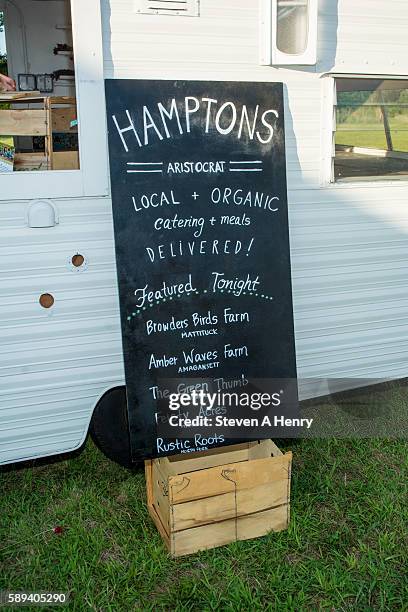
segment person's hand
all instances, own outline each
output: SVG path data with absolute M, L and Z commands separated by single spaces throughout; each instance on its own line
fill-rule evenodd
M 15 91 L 16 89 L 16 84 L 14 80 L 10 77 L 0 73 L 0 84 L 4 91 Z

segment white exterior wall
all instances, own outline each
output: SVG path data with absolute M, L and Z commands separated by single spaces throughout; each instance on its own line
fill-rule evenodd
M 72 450 L 81 444 L 86 434 L 93 409 L 99 397 L 107 390 L 123 383 L 124 378 L 114 254 L 111 208 L 109 199 L 55 200 L 59 211 L 59 224 L 53 228 L 28 228 L 26 222 L 27 202 L 0 202 L 0 276 L 1 280 L 0 327 L 1 348 L 0 365 L 0 463 Z M 41 307 L 38 301 L 40 294 L 50 292 L 55 298 L 55 305 L 49 311 Z M 76 252 L 84 255 L 87 267 L 82 272 L 70 265 L 71 258 Z
M 403 0 L 319 0 L 318 67 L 273 68 L 259 65 L 259 8 L 257 0 L 201 0 L 201 17 L 143 16 L 133 11 L 133 0 L 102 0 L 105 78 L 125 78 L 281 81 L 285 82 L 287 157 L 290 231 L 298 370 L 299 378 L 397 378 L 407 376 L 408 338 L 408 275 L 406 263 L 408 251 L 408 181 L 330 185 L 322 183 L 330 129 L 331 103 L 327 96 L 327 72 L 408 75 L 407 40 L 408 4 Z M 0 305 L 0 334 L 4 332 L 0 379 L 4 395 L 0 408 L 0 462 L 72 450 L 82 444 L 95 403 L 106 389 L 124 383 L 114 256 L 111 206 L 109 198 L 55 200 L 60 210 L 60 225 L 50 230 L 27 229 L 23 218 L 29 202 L 0 202 L 0 258 L 3 298 Z M 76 251 L 84 254 L 89 262 L 86 272 L 72 272 L 67 262 Z M 39 307 L 38 296 L 47 290 L 57 297 L 51 314 Z M 327 392 L 325 384 L 301 388 L 302 398 Z M 331 391 L 343 385 L 330 383 Z

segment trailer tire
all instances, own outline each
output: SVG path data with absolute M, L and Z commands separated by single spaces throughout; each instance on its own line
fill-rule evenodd
M 106 457 L 124 467 L 129 468 L 139 468 L 142 463 L 132 462 L 131 457 L 127 412 L 126 389 L 124 386 L 114 388 L 105 393 L 99 401 L 95 408 L 91 421 L 89 431 L 92 439 L 96 445 Z

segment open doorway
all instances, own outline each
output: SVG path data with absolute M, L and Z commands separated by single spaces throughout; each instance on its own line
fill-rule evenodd
M 6 75 L 8 74 L 7 61 L 7 53 L 5 37 L 4 28 L 4 14 L 3 10 L 0 10 L 0 74 Z
M 0 172 L 10 172 L 49 170 L 79 170 L 79 149 L 74 60 L 70 0 L 0 0 L 0 22 L 2 31 L 0 35 L 0 72 L 13 81 L 0 80 Z

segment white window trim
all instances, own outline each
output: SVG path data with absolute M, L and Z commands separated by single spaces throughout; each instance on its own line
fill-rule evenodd
M 359 187 L 364 188 L 377 188 L 386 186 L 389 187 L 407 188 L 408 179 L 408 175 L 401 178 L 386 177 L 377 179 L 375 177 L 371 178 L 351 179 L 343 182 L 334 180 L 333 171 L 333 165 L 334 139 L 336 128 L 335 103 L 336 92 L 335 91 L 335 78 L 364 78 L 373 79 L 377 78 L 384 79 L 398 79 L 407 80 L 407 76 L 399 75 L 391 75 L 340 73 L 326 74 L 321 74 L 322 82 L 322 106 L 321 123 L 322 127 L 321 136 L 321 148 L 322 154 L 321 159 L 320 188 L 347 189 Z
M 277 0 L 260 0 L 260 65 L 315 65 L 317 60 L 318 0 L 309 0 L 308 31 L 308 37 L 306 49 L 302 54 L 289 54 L 280 51 L 277 46 L 277 27 L 278 23 L 277 16 Z
M 333 180 L 333 166 L 332 162 L 333 142 L 333 121 L 335 121 L 334 110 L 335 78 L 331 76 L 326 76 L 322 81 L 322 126 L 321 149 L 322 153 L 321 162 L 321 185 L 325 187 L 336 184 Z
M 71 0 L 72 23 L 76 84 L 79 142 L 80 170 L 40 171 L 5 173 L 0 174 L 0 200 L 20 200 L 24 199 L 93 196 L 109 195 L 108 163 L 103 62 L 102 34 L 100 0 Z

